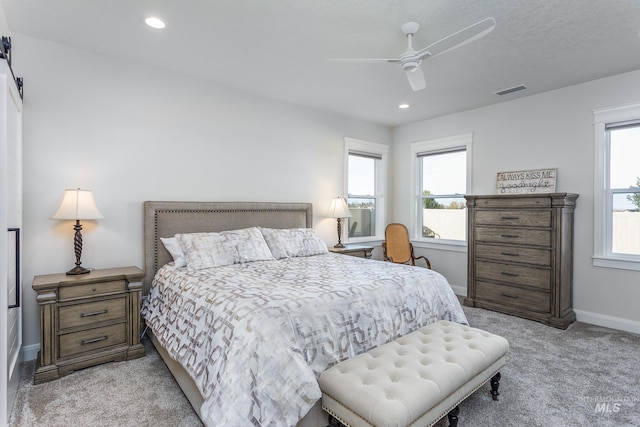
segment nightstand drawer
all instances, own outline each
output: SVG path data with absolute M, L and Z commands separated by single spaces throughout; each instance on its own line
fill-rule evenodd
M 546 313 L 550 311 L 550 293 L 533 291 L 510 286 L 494 284 L 480 281 L 476 281 L 476 299 L 482 300 L 513 306 L 539 312 Z
M 70 356 L 115 345 L 127 343 L 126 336 L 126 323 L 113 325 L 67 334 L 61 335 L 59 339 L 59 350 L 61 358 Z
M 550 291 L 551 270 L 547 268 L 538 268 L 490 262 L 478 262 L 476 266 L 476 277 L 480 279 L 500 281 L 520 285 L 531 286 L 543 290 Z
M 59 329 L 63 330 L 69 328 L 90 325 L 99 322 L 126 318 L 126 297 L 124 296 L 119 298 L 64 306 L 59 307 Z
M 551 231 L 539 229 L 524 229 L 489 227 L 482 227 L 478 226 L 475 230 L 476 236 L 476 241 L 480 242 L 503 243 L 550 247 L 551 245 Z
M 551 212 L 548 210 L 535 211 L 507 210 L 495 210 L 493 211 L 477 211 L 475 214 L 475 220 L 477 225 L 484 225 L 507 226 L 511 225 L 516 226 L 547 227 L 551 227 Z
M 123 292 L 127 291 L 127 282 L 123 280 L 119 280 L 115 281 L 110 281 L 72 286 L 67 286 L 59 288 L 59 300 L 67 300 L 79 298 L 83 298 L 114 293 Z
M 487 244 L 476 244 L 475 253 L 477 258 L 488 259 L 498 261 L 524 263 L 542 266 L 550 266 L 551 260 L 551 250 L 518 247 L 514 246 L 503 246 Z

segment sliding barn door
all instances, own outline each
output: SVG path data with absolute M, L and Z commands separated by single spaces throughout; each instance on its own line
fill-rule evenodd
M 22 343 L 21 278 L 21 261 L 22 201 L 22 100 L 15 84 L 11 70 L 4 59 L 0 59 L 0 237 L 0 342 L 5 345 L 0 345 L 0 394 L 3 397 L 0 402 L 0 420 L 8 420 L 15 397 L 19 379 L 19 356 Z

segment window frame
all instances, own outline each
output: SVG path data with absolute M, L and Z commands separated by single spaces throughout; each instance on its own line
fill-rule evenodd
M 618 106 L 603 108 L 593 110 L 595 137 L 594 156 L 595 160 L 594 169 L 594 203 L 593 207 L 594 217 L 593 266 L 598 267 L 640 271 L 640 256 L 629 254 L 612 253 L 612 196 L 616 191 L 611 189 L 609 184 L 610 154 L 610 143 L 607 129 L 607 125 L 640 120 L 640 103 L 635 103 Z
M 349 200 L 349 172 L 348 167 L 350 154 L 375 157 L 380 157 L 377 160 L 375 170 L 375 194 L 372 198 L 376 199 L 375 224 L 375 235 L 362 237 L 350 238 L 347 231 L 345 234 L 345 242 L 350 243 L 360 243 L 378 241 L 384 240 L 384 228 L 387 221 L 387 207 L 386 205 L 388 186 L 387 178 L 388 174 L 388 160 L 389 146 L 382 144 L 346 137 L 344 137 L 344 193 Z M 349 230 L 349 218 L 345 220 L 346 226 L 346 230 Z
M 465 252 L 467 247 L 468 237 L 465 233 L 465 240 L 435 239 L 422 237 L 422 225 L 420 208 L 422 200 L 421 190 L 422 186 L 421 154 L 432 152 L 434 155 L 440 152 L 460 150 L 464 149 L 466 153 L 466 189 L 465 194 L 472 194 L 472 160 L 473 132 L 446 137 L 415 142 L 411 143 L 411 166 L 412 186 L 411 190 L 412 194 L 412 217 L 413 226 L 410 230 L 411 239 L 415 242 L 415 246 L 420 247 L 461 252 Z

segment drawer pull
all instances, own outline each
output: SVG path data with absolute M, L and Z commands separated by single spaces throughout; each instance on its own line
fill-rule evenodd
M 83 340 L 81 341 L 81 345 L 85 345 L 95 343 L 101 341 L 107 340 L 108 338 L 108 336 L 101 336 L 103 337 L 93 338 L 95 339 Z
M 83 317 L 88 317 L 93 316 L 100 315 L 108 313 L 108 311 L 107 309 L 103 309 L 105 310 L 95 311 L 96 312 L 82 313 L 81 312 L 80 317 L 85 318 Z
M 513 239 L 519 238 L 519 235 L 506 234 L 502 234 L 501 237 L 506 238 L 515 238 Z
M 506 272 L 501 272 L 501 274 L 506 276 L 513 277 L 517 277 L 520 275 L 516 273 Z
M 502 216 L 501 219 L 504 220 L 517 220 L 520 218 L 517 216 Z
M 500 253 L 505 256 L 517 257 L 520 255 L 517 253 L 513 253 L 505 252 Z
M 503 292 L 502 291 L 501 296 L 503 296 L 508 298 L 517 299 L 518 297 L 517 295 L 513 295 Z

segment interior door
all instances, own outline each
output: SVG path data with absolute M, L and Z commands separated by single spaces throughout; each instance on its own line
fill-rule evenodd
M 8 420 L 15 397 L 19 379 L 20 350 L 22 345 L 21 262 L 20 258 L 21 248 L 20 232 L 22 225 L 22 100 L 14 81 L 12 71 L 3 58 L 0 62 L 0 159 L 0 253 L 0 335 L 0 395 L 5 395 L 0 404 L 0 420 Z

